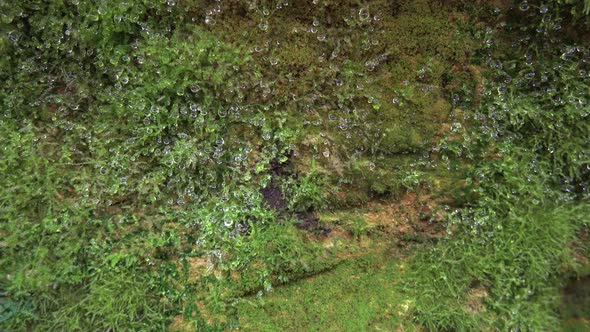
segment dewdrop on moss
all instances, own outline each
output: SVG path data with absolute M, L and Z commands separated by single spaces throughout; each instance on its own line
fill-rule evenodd
M 359 11 L 358 16 L 359 14 L 359 19 L 363 22 L 365 22 L 369 20 L 370 19 L 370 15 L 367 9 L 363 8 L 362 7 Z

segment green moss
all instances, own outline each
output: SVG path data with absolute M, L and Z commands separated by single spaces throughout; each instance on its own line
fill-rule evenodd
M 404 315 L 407 302 L 397 285 L 400 263 L 394 259 L 382 257 L 378 254 L 370 254 L 342 265 L 329 272 L 276 289 L 270 294 L 261 299 L 247 298 L 238 308 L 241 329 L 256 331 L 297 330 L 346 331 L 374 329 L 393 330 L 401 326 L 411 330 L 412 326 Z
M 338 256 L 345 248 L 333 248 L 333 250 L 327 250 L 317 243 L 309 240 L 298 230 L 293 226 L 276 226 L 269 229 L 262 235 L 253 238 L 246 248 L 240 249 L 239 257 L 249 257 L 251 263 L 241 262 L 239 269 L 231 269 L 236 272 L 236 276 L 220 280 L 219 284 L 226 289 L 223 293 L 224 297 L 231 298 L 263 291 L 270 291 L 274 287 L 305 276 L 315 274 L 331 268 L 339 263 Z
M 267 313 L 285 315 L 285 321 L 249 311 L 243 296 L 333 269 L 300 292 L 288 287 L 278 291 L 283 296 L 322 294 L 317 302 L 288 297 L 287 305 L 311 305 L 297 329 L 363 330 L 369 326 L 393 331 L 400 324 L 414 328 L 402 307 L 389 304 L 404 301 L 418 323 L 429 329 L 544 329 L 557 320 L 552 315 L 559 274 L 575 268 L 568 249 L 576 231 L 587 225 L 584 199 L 588 196 L 588 64 L 584 25 L 574 25 L 588 11 L 587 1 L 549 2 L 546 15 L 531 3 L 529 9 L 512 10 L 503 2 L 430 1 L 306 2 L 114 1 L 39 1 L 0 2 L 0 135 L 2 142 L 0 153 L 0 330 L 161 330 L 182 313 L 186 321 L 206 330 L 208 310 L 216 317 L 210 329 L 232 328 L 237 308 L 245 312 L 244 327 L 274 329 L 298 322 L 275 296 Z M 414 257 L 411 302 L 392 284 L 401 276 L 395 258 L 363 251 L 365 242 L 381 241 L 357 212 L 338 220 L 347 233 L 331 238 L 300 231 L 293 226 L 316 213 L 323 217 L 341 207 L 398 198 L 410 191 L 427 192 L 453 205 L 448 232 L 455 236 Z M 334 312 L 323 316 L 319 305 L 326 305 Z M 350 294 L 337 294 L 342 284 L 352 290 Z M 357 305 L 345 306 L 354 295 Z M 532 55 L 530 63 L 518 62 Z
M 359 19 L 357 6 L 326 3 L 318 6 L 310 18 L 310 8 L 295 4 L 284 10 L 271 11 L 266 19 L 258 12 L 246 6 L 242 9 L 245 15 L 223 14 L 213 30 L 226 40 L 247 45 L 263 72 L 268 74 L 274 88 L 273 107 L 288 110 L 286 125 L 303 129 L 300 136 L 299 158 L 319 160 L 326 173 L 342 175 L 342 169 L 335 168 L 361 147 L 366 149 L 361 158 L 374 162 L 382 154 L 410 153 L 420 155 L 431 146 L 433 138 L 441 123 L 445 122 L 450 107 L 443 102 L 448 84 L 463 73 L 458 69 L 465 63 L 475 47 L 472 37 L 461 25 L 462 14 L 449 7 L 441 6 L 429 1 L 417 1 L 386 2 L 376 1 L 366 8 L 370 14 L 379 18 L 373 27 Z M 322 162 L 323 143 L 328 144 L 332 154 L 341 159 L 340 163 Z M 257 20 L 267 21 L 270 27 L 267 32 L 254 33 L 247 29 L 256 29 Z M 399 99 L 403 105 L 393 106 L 393 98 Z M 318 35 L 326 35 L 324 42 L 317 40 Z M 456 22 L 449 21 L 449 16 L 458 17 Z M 324 139 L 309 138 L 324 134 Z M 312 154 L 315 158 L 305 158 L 304 154 Z M 277 61 L 276 65 L 269 64 L 272 59 Z M 348 130 L 341 130 L 343 122 Z M 375 69 L 371 69 L 371 63 L 376 63 Z M 290 78 L 295 80 L 291 83 L 285 82 Z

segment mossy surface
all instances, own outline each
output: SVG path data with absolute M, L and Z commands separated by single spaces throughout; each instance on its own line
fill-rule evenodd
M 246 6 L 236 16 L 236 10 L 221 14 L 210 29 L 223 39 L 238 45 L 245 45 L 260 69 L 262 82 L 268 85 L 271 106 L 287 113 L 286 125 L 299 130 L 296 146 L 298 157 L 293 160 L 304 173 L 312 161 L 317 161 L 323 175 L 329 178 L 326 189 L 347 179 L 346 191 L 357 197 L 368 197 L 373 192 L 395 194 L 402 189 L 399 169 L 410 171 L 409 165 L 428 155 L 445 123 L 449 123 L 452 106 L 446 99 L 455 86 L 475 84 L 467 69 L 469 58 L 477 47 L 473 35 L 467 28 L 465 14 L 452 7 L 426 1 L 377 2 L 365 6 L 349 3 L 325 3 L 314 6 L 291 4 L 278 10 L 268 7 L 266 11 Z M 350 200 L 333 200 L 332 204 L 350 204 Z M 367 175 L 359 177 L 359 169 Z M 265 29 L 257 25 L 259 19 Z
M 589 0 L 550 2 L 396 0 L 356 1 L 249 1 L 154 0 L 130 1 L 0 1 L 0 257 L 0 331 L 107 331 L 324 329 L 331 330 L 549 330 L 558 324 L 560 290 L 565 277 L 580 272 L 588 254 L 583 245 L 588 228 L 590 63 L 587 34 Z
M 295 282 L 286 287 L 282 287 L 262 298 L 248 297 L 237 307 L 240 318 L 240 328 L 247 331 L 306 330 L 339 331 L 350 331 L 371 329 L 380 330 L 394 330 L 403 326 L 405 330 L 412 331 L 412 325 L 405 315 L 408 305 L 408 300 L 401 296 L 397 282 L 401 264 L 397 260 L 377 254 L 371 254 L 361 258 L 353 259 L 329 272 L 306 280 Z

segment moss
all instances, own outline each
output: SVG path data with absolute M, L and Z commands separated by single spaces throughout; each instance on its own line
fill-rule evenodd
M 512 276 L 528 272 L 538 290 L 550 256 L 566 245 L 569 221 L 532 218 L 523 204 L 517 210 L 502 200 L 530 199 L 533 206 L 550 196 L 567 201 L 566 193 L 587 191 L 587 129 L 581 93 L 568 106 L 556 105 L 554 98 L 567 99 L 548 90 L 532 93 L 510 86 L 504 96 L 486 103 L 496 92 L 483 84 L 484 75 L 495 73 L 493 79 L 510 75 L 521 82 L 524 69 L 514 64 L 486 69 L 473 58 L 480 27 L 469 22 L 465 9 L 476 5 L 478 14 L 490 10 L 483 2 L 418 0 L 322 1 L 315 6 L 305 2 L 215 1 L 44 1 L 1 2 L 0 71 L 1 136 L 3 140 L 0 228 L 0 267 L 11 276 L 1 282 L 2 321 L 7 330 L 34 328 L 78 330 L 94 324 L 104 329 L 159 329 L 182 311 L 187 320 L 209 320 L 209 309 L 230 329 L 238 297 L 330 269 L 373 244 L 372 227 L 386 226 L 375 219 L 390 220 L 396 207 L 416 199 L 406 192 L 428 192 L 469 207 L 452 221 L 466 225 L 464 241 L 473 239 L 487 219 L 500 220 L 482 232 L 495 242 L 481 256 L 491 261 L 479 277 L 497 280 L 471 286 L 469 276 L 480 263 L 465 266 L 463 241 L 452 258 L 427 263 L 435 269 L 441 261 L 457 275 L 456 284 L 426 273 L 416 276 L 437 290 L 417 294 L 416 318 L 428 327 L 461 328 L 474 322 L 465 316 L 464 303 L 472 299 L 473 312 L 482 313 L 480 299 L 511 298 L 502 288 L 526 291 Z M 380 310 L 400 297 L 388 282 L 394 262 L 370 253 L 331 275 L 329 281 L 355 288 L 345 273 L 361 274 L 362 286 L 355 291 L 362 301 L 350 310 L 341 310 L 333 287 L 322 300 L 339 313 L 321 324 L 309 320 L 298 327 L 363 330 L 370 323 L 392 331 L 403 319 L 384 320 L 380 317 L 400 310 Z M 369 222 L 352 212 L 341 225 L 351 234 L 339 240 L 297 230 L 297 215 L 315 222 L 313 214 L 372 201 L 389 201 L 388 213 L 373 213 Z M 532 63 L 539 70 L 551 69 L 566 95 L 587 91 L 585 59 L 562 66 L 559 53 L 552 64 Z M 403 235 L 424 243 L 434 239 L 431 225 L 416 213 L 405 213 L 408 223 L 425 229 L 424 234 Z M 484 60 L 520 47 L 496 49 L 489 45 L 482 52 Z M 285 323 L 263 318 L 250 326 L 272 329 Z M 122 302 L 130 300 L 132 321 L 120 320 Z M 517 227 L 520 220 L 528 227 L 507 235 L 501 228 Z M 510 13 L 508 16 L 534 20 L 541 16 Z M 465 216 L 485 212 L 471 225 Z M 427 296 L 438 293 L 450 296 L 442 301 Z M 537 52 L 548 52 L 542 43 L 532 46 Z M 537 266 L 529 271 L 514 261 Z M 512 252 L 530 253 L 529 261 Z M 269 204 L 267 196 L 274 196 L 280 204 Z M 513 27 L 498 23 L 494 31 Z M 464 109 L 478 106 L 483 114 Z M 199 273 L 211 264 L 213 273 Z M 327 284 L 310 285 L 315 292 Z M 341 323 L 352 312 L 359 316 Z M 510 112 L 499 107 L 514 104 Z M 378 288 L 391 291 L 383 297 Z M 380 277 L 373 281 L 367 271 Z
M 373 328 L 379 330 L 394 330 L 401 325 L 412 330 L 412 325 L 407 314 L 408 302 L 397 283 L 401 264 L 394 258 L 370 250 L 361 257 L 350 261 L 326 273 L 279 288 L 261 300 L 251 297 L 239 305 L 238 310 L 241 329 L 257 331 L 294 330 L 327 330 L 352 331 Z
M 336 7 L 329 3 L 315 11 L 313 15 L 304 14 L 310 9 L 297 5 L 271 15 L 268 20 L 271 27 L 265 39 L 256 34 L 226 28 L 220 24 L 213 29 L 225 39 L 247 44 L 250 50 L 261 49 L 260 53 L 253 51 L 254 59 L 266 73 L 280 73 L 275 79 L 269 77 L 274 87 L 273 107 L 283 109 L 288 118 L 286 125 L 300 130 L 295 161 L 298 170 L 305 173 L 312 161 L 318 161 L 322 175 L 330 179 L 324 191 L 329 195 L 334 185 L 341 185 L 341 178 L 355 177 L 355 166 L 341 167 L 343 165 L 359 163 L 365 166 L 396 155 L 413 155 L 416 160 L 431 147 L 441 125 L 447 122 L 451 106 L 446 100 L 447 93 L 458 85 L 470 82 L 471 76 L 461 70 L 475 47 L 471 37 L 458 22 L 449 21 L 449 15 L 461 15 L 449 7 L 443 7 L 428 1 L 374 2 L 367 8 L 381 19 L 373 29 L 358 20 L 358 7 L 351 5 Z M 357 199 L 364 202 L 371 191 L 395 193 L 402 187 L 378 179 L 397 178 L 392 169 L 380 168 L 378 177 L 368 176 L 356 178 L 353 187 L 361 191 L 351 194 L 348 186 L 345 202 Z M 238 20 L 237 26 L 255 26 L 251 22 L 258 14 L 251 13 L 240 17 L 226 17 Z M 326 34 L 326 42 L 317 41 L 318 34 Z M 368 68 L 366 63 L 379 62 L 375 69 Z M 270 65 L 270 59 L 277 59 L 277 65 Z M 319 24 L 315 27 L 310 23 L 315 19 Z M 381 15 L 391 11 L 396 15 Z M 319 30 L 311 34 L 311 28 Z
M 311 240 L 304 234 L 291 225 L 272 227 L 263 238 L 273 238 L 273 242 L 263 241 L 252 241 L 248 248 L 241 249 L 252 253 L 251 262 L 231 272 L 232 278 L 223 278 L 215 282 L 223 289 L 222 294 L 227 299 L 250 294 L 265 290 L 265 288 L 277 286 L 287 282 L 330 269 L 340 263 L 338 256 L 352 249 L 344 248 L 332 248 L 328 250 L 319 243 Z

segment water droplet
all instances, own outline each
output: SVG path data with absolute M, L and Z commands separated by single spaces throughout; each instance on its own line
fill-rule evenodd
M 318 40 L 321 41 L 325 41 L 326 37 L 327 36 L 323 34 L 319 34 L 317 37 Z
M 190 89 L 192 93 L 198 93 L 201 89 L 199 85 L 192 85 Z
M 10 41 L 13 41 L 11 42 L 16 43 L 18 40 L 18 35 L 14 32 L 10 32 L 8 36 Z
M 370 19 L 370 15 L 367 9 L 365 8 L 361 8 L 359 11 L 359 19 L 363 22 L 365 22 L 369 20 Z
M 548 7 L 544 6 L 545 7 L 541 7 L 539 10 L 539 13 L 544 14 L 545 14 L 549 11 Z
M 523 1 L 519 6 L 519 9 L 522 11 L 528 11 L 528 10 L 530 7 L 527 1 Z

